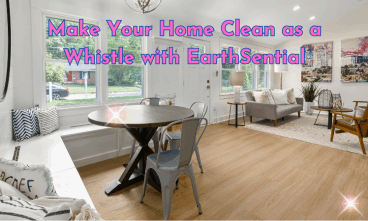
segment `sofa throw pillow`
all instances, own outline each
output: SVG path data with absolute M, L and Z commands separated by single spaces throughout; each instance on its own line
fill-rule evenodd
M 40 127 L 40 134 L 43 136 L 51 133 L 59 128 L 58 116 L 56 107 L 54 106 L 49 108 L 40 110 L 37 111 L 37 115 Z
M 0 215 L 0 219 L 3 220 L 70 220 L 73 218 L 73 214 L 68 204 L 62 204 L 57 206 L 49 207 L 42 206 L 34 204 L 30 201 L 25 201 L 19 198 L 12 196 L 8 196 L 4 195 L 0 197 L 0 208 L 1 206 Z
M 287 97 L 287 91 L 285 90 L 273 90 L 272 93 L 275 103 L 276 104 L 289 104 Z
M 267 93 L 269 102 L 271 104 L 275 104 L 275 101 L 271 92 L 270 89 L 261 89 Z
M 30 201 L 30 199 L 29 199 L 17 189 L 9 184 L 3 181 L 0 181 L 0 195 L 4 195 L 16 197 L 21 199 L 25 201 Z
M 357 107 L 354 109 L 353 116 L 360 118 L 362 118 L 364 116 L 365 110 L 366 109 L 359 107 Z M 351 126 L 355 126 L 355 122 L 353 118 L 350 123 Z M 360 121 L 357 122 L 360 123 Z
M 18 190 L 30 199 L 35 199 L 44 196 L 53 196 L 57 195 L 53 185 L 52 180 L 51 174 L 49 169 L 43 165 L 38 165 L 26 166 L 19 162 L 0 158 L 0 180 L 1 180 L 9 184 Z
M 41 132 L 40 131 L 38 119 L 36 113 L 39 109 L 39 108 L 40 107 L 36 106 L 35 107 L 27 109 L 19 110 L 12 110 L 12 114 L 13 132 L 15 140 L 19 142 L 37 135 Z
M 275 89 L 272 91 L 286 91 L 287 95 L 287 100 L 289 104 L 294 104 L 298 103 L 296 101 L 295 92 L 294 94 L 294 89 L 292 88 L 284 90 Z
M 287 98 L 289 103 L 291 104 L 295 104 L 297 103 L 296 101 L 295 92 L 294 94 L 294 89 L 292 88 L 288 89 L 286 89 L 287 93 Z
M 252 91 L 252 94 L 256 102 L 261 103 L 270 103 L 268 96 L 268 95 L 267 91 Z

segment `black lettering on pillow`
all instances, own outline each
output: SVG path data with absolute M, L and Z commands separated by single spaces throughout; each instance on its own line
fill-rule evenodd
M 12 185 L 12 186 L 16 188 L 17 190 L 18 188 L 18 181 L 15 177 Z
M 21 190 L 21 186 L 26 184 L 21 183 L 23 182 L 21 181 L 25 181 L 25 178 L 21 178 L 20 182 L 19 183 L 18 190 L 22 193 L 26 193 L 26 192 Z

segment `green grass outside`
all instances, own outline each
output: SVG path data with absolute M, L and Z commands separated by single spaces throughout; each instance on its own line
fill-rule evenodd
M 110 86 L 108 87 L 108 91 L 109 93 L 128 92 L 138 92 L 142 90 L 141 87 L 142 86 Z M 69 89 L 70 94 L 82 94 L 86 93 L 84 85 L 67 85 L 66 87 L 70 88 Z M 95 94 L 96 92 L 96 86 L 88 86 L 87 89 L 87 93 L 91 94 Z
M 81 104 L 92 103 L 96 103 L 96 99 L 82 99 L 78 100 L 59 100 L 47 103 L 47 106 L 52 106 L 69 105 Z M 126 97 L 114 97 L 108 98 L 108 101 L 125 100 L 132 99 L 136 99 L 143 98 L 140 96 L 128 96 Z

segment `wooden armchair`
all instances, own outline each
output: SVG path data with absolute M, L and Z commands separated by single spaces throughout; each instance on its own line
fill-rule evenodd
M 332 143 L 334 137 L 335 129 L 336 128 L 341 130 L 358 136 L 362 150 L 363 154 L 367 155 L 366 154 L 366 153 L 363 140 L 364 137 L 368 137 L 368 110 L 367 106 L 360 106 L 360 107 L 365 109 L 365 112 L 362 118 L 361 118 L 346 114 L 337 111 L 331 112 L 334 114 L 332 130 L 331 131 L 331 141 Z M 357 107 L 359 103 L 363 103 L 368 104 L 368 101 L 353 101 L 356 103 L 355 107 Z M 338 119 L 337 121 L 337 115 L 343 116 L 345 118 L 343 119 Z M 353 125 L 352 127 L 350 123 L 352 119 L 355 123 L 354 127 Z

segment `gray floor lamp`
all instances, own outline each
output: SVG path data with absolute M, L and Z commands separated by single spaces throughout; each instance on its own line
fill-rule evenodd
M 230 75 L 230 85 L 233 86 L 234 86 L 234 102 L 236 103 L 240 103 L 240 94 L 241 88 L 244 84 L 244 76 L 245 72 L 231 72 Z
M 287 72 L 288 70 L 288 65 L 286 64 L 287 65 L 283 64 L 275 64 L 274 68 L 275 66 L 274 72 L 276 73 L 280 73 L 280 89 L 282 89 L 282 74 L 283 72 Z

